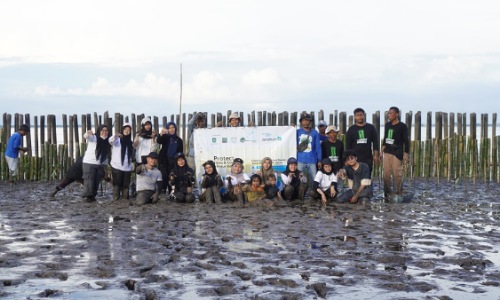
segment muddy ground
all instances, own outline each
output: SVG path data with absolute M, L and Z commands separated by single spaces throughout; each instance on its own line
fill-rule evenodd
M 19 183 L 12 187 L 4 182 L 0 183 L 0 297 L 7 299 L 37 299 L 46 297 L 66 299 L 315 299 L 341 297 L 351 299 L 500 299 L 500 184 L 463 182 L 454 183 L 419 180 L 406 186 L 415 191 L 415 200 L 409 204 L 382 204 L 379 199 L 368 205 L 335 204 L 322 208 L 310 201 L 289 203 L 272 207 L 242 207 L 238 205 L 176 204 L 162 199 L 160 204 L 137 207 L 125 201 L 112 202 L 109 187 L 96 203 L 85 203 L 80 197 L 80 185 L 74 184 L 58 194 L 53 202 L 47 195 L 54 185 L 47 183 Z M 377 181 L 374 189 L 380 194 Z

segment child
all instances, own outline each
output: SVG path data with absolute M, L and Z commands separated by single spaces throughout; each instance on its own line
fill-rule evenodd
M 266 179 L 266 183 L 264 189 L 266 196 L 267 199 L 272 200 L 278 199 L 282 200 L 281 193 L 280 195 L 279 189 L 277 186 L 277 179 L 275 174 L 269 174 Z
M 205 171 L 202 177 L 201 184 L 202 192 L 200 196 L 200 201 L 206 201 L 208 205 L 214 202 L 218 204 L 221 203 L 221 196 L 220 189 L 223 185 L 221 177 L 218 173 L 216 168 L 215 161 L 209 160 L 203 164 Z
M 321 161 L 322 167 L 317 173 L 311 185 L 310 195 L 314 200 L 320 199 L 323 205 L 327 204 L 328 200 L 332 200 L 335 198 L 337 191 L 336 192 L 337 184 L 337 178 L 333 170 L 332 162 L 329 158 L 325 158 Z
M 17 176 L 18 162 L 19 151 L 22 151 L 24 153 L 30 149 L 22 146 L 23 137 L 29 132 L 29 126 L 25 124 L 20 126 L 19 131 L 13 134 L 8 140 L 5 152 L 5 156 L 9 169 L 10 177 L 9 181 L 12 185 L 14 182 L 14 178 L 18 177 Z
M 257 174 L 253 174 L 250 178 L 251 185 L 245 185 L 242 189 L 248 202 L 251 204 L 258 200 L 261 200 L 265 198 L 264 186 L 263 186 L 261 177 Z
M 242 172 L 244 168 L 243 165 L 243 160 L 240 158 L 234 158 L 231 168 L 231 172 L 227 175 L 224 181 L 224 186 L 227 191 L 224 197 L 228 200 L 234 201 L 238 201 L 244 205 L 245 201 L 242 189 L 245 185 L 249 183 L 250 179 L 248 175 Z
M 286 170 L 281 174 L 282 181 L 285 186 L 281 193 L 282 198 L 288 200 L 297 199 L 304 200 L 307 187 L 307 178 L 304 173 L 297 168 L 298 162 L 296 158 L 290 157 L 287 162 Z
M 176 154 L 175 159 L 176 159 L 176 163 L 169 176 L 171 189 L 171 197 L 177 202 L 183 202 L 192 203 L 195 201 L 195 197 L 193 193 L 193 187 L 195 182 L 194 173 L 193 171 L 187 164 L 185 156 L 182 152 Z

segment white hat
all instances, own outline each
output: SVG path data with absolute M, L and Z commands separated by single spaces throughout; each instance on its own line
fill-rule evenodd
M 141 125 L 143 125 L 147 123 L 147 122 L 152 123 L 150 118 L 148 117 L 144 117 L 141 121 Z
M 328 126 L 325 132 L 327 134 L 331 131 L 339 132 L 339 128 L 335 126 L 331 125 L 332 126 Z
M 233 113 L 229 116 L 228 120 L 230 121 L 232 119 L 237 119 L 241 121 L 239 115 L 237 113 Z

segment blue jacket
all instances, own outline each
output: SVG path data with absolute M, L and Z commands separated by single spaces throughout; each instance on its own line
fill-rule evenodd
M 9 138 L 9 139 L 6 146 L 5 155 L 12 158 L 18 158 L 19 154 L 19 147 L 20 149 L 22 143 L 23 137 L 20 133 L 16 132 Z
M 309 137 L 309 144 L 306 150 L 302 152 L 297 151 L 297 161 L 300 163 L 315 164 L 322 159 L 321 147 L 320 143 L 321 143 L 319 134 L 317 130 L 311 129 Z M 299 145 L 302 140 L 306 139 L 309 132 L 304 130 L 302 127 L 297 130 L 296 140 L 297 138 L 296 144 Z

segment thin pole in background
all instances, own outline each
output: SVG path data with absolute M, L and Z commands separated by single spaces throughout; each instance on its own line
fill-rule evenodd
M 182 109 L 182 84 L 183 86 L 182 79 L 182 62 L 180 65 L 180 95 L 179 112 L 179 117 L 181 117 Z

